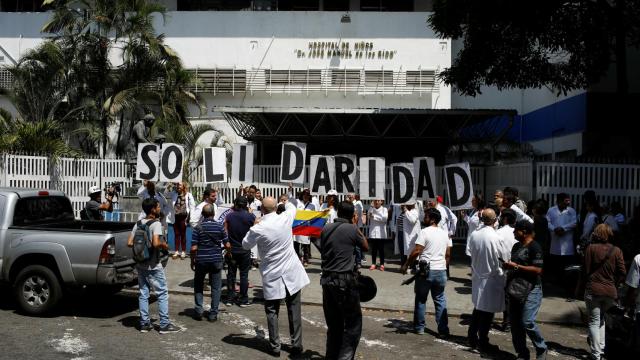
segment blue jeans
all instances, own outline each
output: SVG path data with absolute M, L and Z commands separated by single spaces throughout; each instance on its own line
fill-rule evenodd
M 113 204 L 113 211 L 111 212 L 104 212 L 105 221 L 109 221 L 118 222 L 120 221 L 120 209 L 119 204 Z
M 425 327 L 425 315 L 427 298 L 430 292 L 435 307 L 436 321 L 438 328 L 438 333 L 443 334 L 449 334 L 448 319 L 445 291 L 445 286 L 447 281 L 446 270 L 431 270 L 427 277 L 417 276 L 415 282 L 415 289 L 414 325 L 415 331 L 422 331 Z
M 149 309 L 149 305 L 150 287 L 152 287 L 158 298 L 159 315 L 161 328 L 170 324 L 169 315 L 168 290 L 165 273 L 162 267 L 156 269 L 150 270 L 143 269 L 138 267 L 139 302 L 140 322 L 140 326 L 150 324 Z
M 528 336 L 536 349 L 536 355 L 540 354 L 547 350 L 547 346 L 535 321 L 538 312 L 541 305 L 543 295 L 541 285 L 536 285 L 529 294 L 525 302 L 522 303 L 512 298 L 509 300 L 510 304 L 510 314 L 512 341 L 516 352 L 518 356 L 528 360 L 530 353 L 526 341 L 526 336 Z
M 605 315 L 608 310 L 615 305 L 615 299 L 609 297 L 585 294 L 585 302 L 589 318 L 588 331 L 591 354 L 593 359 L 600 359 L 604 352 L 605 346 Z
M 206 264 L 196 263 L 194 278 L 194 296 L 195 306 L 194 308 L 197 314 L 202 315 L 203 311 L 203 306 L 204 296 L 203 292 L 204 288 L 204 279 L 206 274 L 209 274 L 210 285 L 211 289 L 211 308 L 209 314 L 209 318 L 215 318 L 218 312 L 221 294 L 221 273 L 223 266 L 223 262 L 216 262 L 214 263 L 204 263 Z

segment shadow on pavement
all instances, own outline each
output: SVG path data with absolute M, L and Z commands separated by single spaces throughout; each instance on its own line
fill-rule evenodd
M 565 346 L 555 342 L 550 341 L 546 341 L 549 350 L 556 352 L 562 355 L 572 356 L 578 358 L 582 358 L 584 359 L 589 358 L 590 354 L 589 352 L 583 349 L 578 349 Z
M 468 295 L 472 294 L 472 288 L 468 287 L 455 287 L 454 290 L 459 294 Z
M 262 352 L 266 354 L 269 354 L 268 346 L 269 347 L 268 341 L 263 338 L 265 337 L 250 337 L 244 334 L 230 334 L 220 339 L 224 342 L 231 345 L 237 345 L 242 346 Z
M 399 319 L 388 319 L 388 322 L 383 326 L 385 327 L 394 329 L 394 333 L 400 334 L 404 334 L 408 333 L 413 332 L 413 322 Z

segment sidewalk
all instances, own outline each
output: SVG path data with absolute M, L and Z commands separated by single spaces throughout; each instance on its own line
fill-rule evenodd
M 401 282 L 409 276 L 400 274 L 398 262 L 392 262 L 385 265 L 385 273 L 378 270 L 371 271 L 366 268 L 361 269 L 362 274 L 371 276 L 376 282 L 378 289 L 377 296 L 372 300 L 366 303 L 362 303 L 362 308 L 390 311 L 413 312 L 414 300 L 413 285 L 401 286 Z M 464 314 L 471 314 L 473 307 L 471 301 L 471 284 L 469 267 L 459 262 L 451 265 L 449 278 L 446 289 L 448 313 L 452 316 L 460 316 Z M 586 311 L 583 301 L 568 302 L 563 298 L 545 296 L 537 318 L 538 322 L 572 325 L 584 325 L 582 318 Z M 193 273 L 190 268 L 190 262 L 188 258 L 184 260 L 176 260 L 170 259 L 166 269 L 170 293 L 188 295 L 193 295 Z M 320 261 L 318 252 L 313 252 L 313 257 L 307 270 L 311 283 L 303 289 L 302 300 L 304 304 L 322 305 L 322 291 L 319 283 L 320 275 Z M 252 270 L 249 275 L 250 283 L 253 287 L 249 289 L 249 299 L 262 300 L 261 278 L 259 270 Z M 429 313 L 433 312 L 433 304 L 430 299 L 427 303 L 427 309 Z M 224 287 L 226 276 L 226 270 L 222 275 Z M 501 318 L 503 314 L 496 314 L 496 318 Z M 367 256 L 368 264 L 370 266 L 370 258 Z

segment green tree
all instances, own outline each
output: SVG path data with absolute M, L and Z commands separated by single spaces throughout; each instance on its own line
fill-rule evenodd
M 429 19 L 429 23 L 439 36 L 462 40 L 463 48 L 455 57 L 451 67 L 440 73 L 445 83 L 455 86 L 462 94 L 474 96 L 480 92 L 481 85 L 495 86 L 500 89 L 537 87 L 548 86 L 562 93 L 575 89 L 586 88 L 600 80 L 607 71 L 612 61 L 616 62 L 618 92 L 627 93 L 626 47 L 640 45 L 640 2 L 627 0 L 519 1 L 496 0 L 486 1 L 460 0 L 434 0 L 434 14 Z

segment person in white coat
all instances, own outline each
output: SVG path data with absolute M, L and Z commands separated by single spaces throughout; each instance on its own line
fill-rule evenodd
M 256 246 L 261 259 L 260 270 L 262 277 L 263 291 L 269 334 L 269 342 L 272 355 L 279 356 L 281 347 L 278 326 L 278 316 L 281 299 L 285 299 L 289 320 L 290 335 L 292 343 L 291 353 L 296 356 L 302 352 L 301 301 L 301 289 L 308 285 L 310 281 L 292 246 L 292 235 L 291 230 L 297 209 L 290 201 L 285 204 L 285 211 L 280 214 L 276 214 L 277 202 L 273 197 L 265 197 L 262 204 L 263 217 L 251 228 L 242 241 L 243 248 L 248 250 Z
M 385 256 L 384 247 L 387 236 L 387 228 L 388 212 L 386 208 L 382 206 L 383 200 L 374 200 L 371 207 L 368 209 L 367 213 L 369 228 L 369 242 L 371 246 L 372 265 L 368 270 L 375 270 L 377 267 L 376 261 L 378 253 L 380 258 L 380 271 L 385 271 Z
M 403 214 L 403 257 L 404 263 L 412 251 L 419 236 L 421 228 L 421 220 L 419 216 L 419 212 L 415 205 L 415 200 L 411 200 L 402 206 Z M 415 264 L 413 269 L 415 272 Z
M 304 189 L 298 198 L 294 197 L 292 184 L 289 184 L 288 200 L 295 205 L 298 210 L 303 211 L 316 211 L 317 209 L 312 200 L 309 189 Z M 310 248 L 310 240 L 309 236 L 301 235 L 294 235 L 294 248 L 304 267 L 307 267 L 311 255 Z
M 475 348 L 484 353 L 491 353 L 497 351 L 497 346 L 490 344 L 488 334 L 494 317 L 494 313 L 503 311 L 505 303 L 504 296 L 505 278 L 500 259 L 504 251 L 501 245 L 501 238 L 493 227 L 497 216 L 492 209 L 484 209 L 481 219 L 484 224 L 471 235 L 468 246 L 471 254 L 472 282 L 472 300 L 474 308 L 470 325 L 468 331 L 468 339 L 470 347 Z
M 511 253 L 514 246 L 519 241 L 515 238 L 514 229 L 516 221 L 516 215 L 514 211 L 510 209 L 504 209 L 500 214 L 500 228 L 496 231 L 500 236 L 501 240 L 502 254 L 500 259 L 505 262 L 509 262 L 511 259 Z M 502 326 L 502 330 L 506 332 L 510 330 L 509 309 L 509 297 L 505 295 L 505 309 L 503 313 Z

